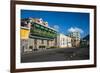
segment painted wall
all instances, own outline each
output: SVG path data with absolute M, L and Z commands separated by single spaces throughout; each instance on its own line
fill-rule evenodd
M 20 38 L 23 39 L 28 39 L 29 37 L 29 31 L 30 33 L 29 29 L 25 29 L 21 28 L 20 33 Z

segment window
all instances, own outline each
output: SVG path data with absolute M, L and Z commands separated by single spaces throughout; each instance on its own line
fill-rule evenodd
M 42 40 L 41 44 L 44 44 L 44 40 Z
M 34 44 L 37 45 L 37 39 L 34 39 Z
M 47 44 L 49 47 L 49 40 L 47 40 Z

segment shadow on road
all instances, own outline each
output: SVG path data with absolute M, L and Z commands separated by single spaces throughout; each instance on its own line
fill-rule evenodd
M 50 49 L 42 51 L 36 51 L 34 52 L 21 54 L 21 61 L 22 63 L 31 62 L 40 62 L 55 61 L 67 61 L 71 60 L 69 61 L 74 60 L 84 60 L 89 59 L 89 48 L 62 48 L 64 49 L 60 48 L 58 49 Z

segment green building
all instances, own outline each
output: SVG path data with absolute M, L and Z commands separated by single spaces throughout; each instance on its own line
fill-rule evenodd
M 28 37 L 26 44 L 27 42 L 28 46 L 27 44 L 28 48 L 24 48 L 24 50 L 28 51 L 39 50 L 48 49 L 46 48 L 55 47 L 57 44 L 57 31 L 54 29 L 48 26 L 48 22 L 45 22 L 41 19 L 33 18 L 30 18 L 26 19 L 22 19 L 21 22 L 21 27 L 25 27 L 29 28 L 30 33 L 29 34 L 29 39 Z M 21 39 L 21 45 L 24 45 L 21 47 L 26 46 L 25 41 L 24 43 L 23 39 Z

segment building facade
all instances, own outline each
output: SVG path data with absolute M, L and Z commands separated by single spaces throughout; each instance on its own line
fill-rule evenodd
M 28 50 L 27 47 L 28 49 L 28 42 L 30 29 L 26 27 L 21 27 L 20 33 L 21 45 L 21 52 L 24 52 Z
M 81 39 L 80 43 L 80 47 L 84 47 L 87 48 L 85 47 L 89 48 L 90 43 L 89 45 L 90 41 L 89 36 L 90 38 L 89 34 L 87 35 Z
M 20 31 L 21 47 L 21 51 L 23 52 L 32 51 L 39 50 L 43 50 L 45 49 L 54 47 L 59 48 L 64 48 L 75 47 L 79 47 L 80 45 L 80 33 L 78 32 L 69 32 L 71 33 L 67 36 L 63 34 L 58 33 L 60 34 L 58 34 L 56 30 L 53 28 L 49 27 L 48 22 L 43 21 L 43 20 L 41 17 L 40 19 L 36 18 L 23 18 L 25 19 L 21 19 L 21 27 Z
M 72 47 L 71 40 L 71 38 L 70 37 L 63 34 L 59 34 L 57 37 L 57 46 L 60 48 L 65 48 Z
M 54 29 L 48 26 L 48 22 L 45 22 L 41 19 L 33 18 L 30 18 L 26 19 L 22 19 L 21 22 L 21 45 L 22 51 L 26 52 L 24 51 L 26 51 L 41 50 L 55 46 L 56 46 L 57 31 Z M 26 38 L 24 38 L 23 35 L 26 36 L 28 37 Z M 23 32 L 26 31 L 28 32 Z M 24 28 L 26 29 L 23 29 Z
M 69 36 L 72 38 L 71 43 L 72 41 L 72 46 L 75 47 L 79 47 L 80 45 L 80 32 L 76 31 L 72 32 L 70 32 Z

